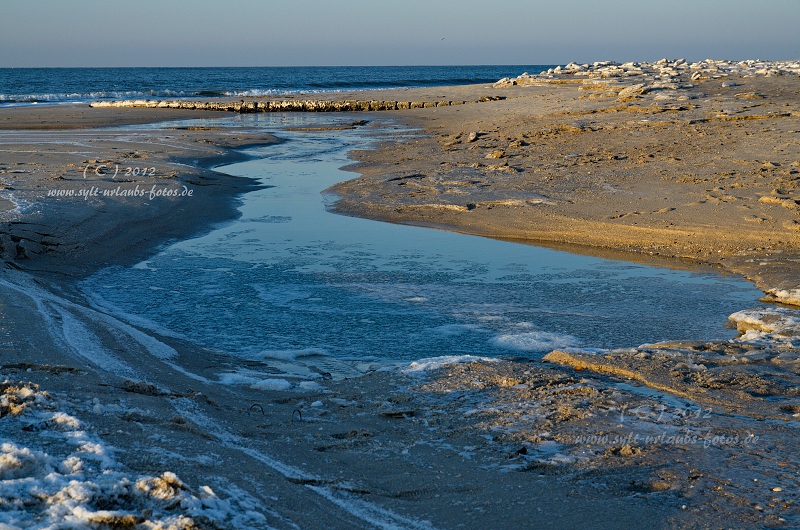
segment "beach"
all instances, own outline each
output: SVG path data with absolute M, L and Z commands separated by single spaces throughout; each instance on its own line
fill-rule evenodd
M 236 359 L 172 336 L 154 334 L 88 303 L 75 283 L 106 267 L 136 265 L 170 242 L 201 234 L 237 216 L 237 198 L 262 186 L 258 182 L 213 171 L 213 166 L 245 159 L 236 149 L 282 141 L 249 127 L 185 126 L 179 120 L 221 118 L 228 113 L 131 105 L 0 108 L 1 246 L 6 265 L 0 286 L 2 351 L 0 416 L 7 439 L 0 456 L 1 499 L 19 501 L 17 527 L 50 517 L 107 527 L 454 528 L 555 526 L 691 528 L 797 526 L 797 430 L 800 282 L 798 79 L 787 66 L 707 63 L 695 68 L 678 60 L 659 64 L 595 65 L 479 85 L 338 93 L 329 99 L 435 103 L 348 114 L 330 127 L 365 127 L 364 121 L 392 119 L 407 130 L 382 135 L 377 148 L 351 152 L 353 179 L 328 189 L 340 199 L 329 207 L 340 214 L 458 232 L 678 268 L 709 267 L 747 277 L 777 306 L 742 308 L 729 321 L 742 335 L 729 341 L 675 341 L 603 351 L 562 347 L 539 357 L 510 356 L 500 359 L 432 352 L 431 359 L 369 369 L 358 378 L 313 374 L 289 387 L 269 376 L 270 363 Z M 218 368 L 257 370 L 265 378 L 243 385 L 220 385 Z M 31 486 L 45 483 L 50 490 L 40 496 Z

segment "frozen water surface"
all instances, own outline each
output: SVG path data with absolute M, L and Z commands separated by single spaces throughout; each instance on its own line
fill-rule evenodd
M 331 122 L 331 116 L 285 116 L 260 114 L 213 121 L 257 127 L 289 140 L 283 144 L 253 148 L 256 159 L 219 168 L 227 173 L 258 178 L 271 187 L 245 195 L 241 218 L 204 236 L 174 244 L 150 260 L 132 268 L 107 268 L 85 282 L 83 288 L 95 304 L 138 325 L 238 356 L 293 361 L 309 357 L 362 361 L 418 359 L 441 355 L 535 356 L 559 347 L 623 348 L 661 340 L 730 338 L 736 332 L 722 327 L 730 313 L 758 305 L 759 291 L 738 277 L 658 268 L 424 228 L 396 225 L 332 214 L 325 210 L 326 198 L 320 192 L 335 183 L 358 176 L 338 169 L 347 163 L 347 151 L 370 144 L 364 132 L 354 130 L 290 132 L 281 127 Z

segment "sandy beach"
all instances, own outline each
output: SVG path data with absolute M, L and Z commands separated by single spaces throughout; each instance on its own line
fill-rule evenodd
M 656 74 L 607 78 L 570 74 L 533 77 L 518 84 L 502 84 L 486 94 L 501 95 L 507 99 L 476 105 L 435 109 L 409 117 L 429 135 L 357 155 L 360 164 L 355 168 L 366 176 L 337 186 L 334 190 L 345 198 L 338 205 L 339 211 L 387 220 L 433 226 L 484 236 L 560 244 L 567 243 L 639 254 L 681 258 L 720 266 L 753 279 L 764 291 L 793 289 L 800 285 L 793 262 L 800 239 L 796 186 L 799 179 L 797 77 L 706 73 L 694 82 L 690 77 L 695 70 L 687 69 L 661 83 Z
M 729 342 L 686 341 L 643 345 L 598 353 L 566 348 L 537 359 L 440 358 L 371 369 L 359 378 L 313 377 L 293 387 L 220 385 L 215 376 L 221 367 L 271 374 L 271 364 L 232 359 L 214 349 L 146 332 L 87 303 L 74 283 L 109 265 L 132 266 L 172 241 L 184 239 L 237 216 L 236 199 L 259 183 L 213 171 L 212 166 L 244 159 L 236 149 L 282 141 L 249 128 L 165 124 L 133 130 L 124 126 L 224 117 L 226 113 L 182 109 L 69 106 L 0 109 L 0 247 L 5 264 L 0 281 L 0 392 L 0 419 L 7 442 L 0 450 L 0 499 L 21 513 L 13 529 L 53 516 L 98 528 L 577 528 L 707 528 L 798 527 L 798 431 L 800 394 L 800 268 L 800 140 L 798 75 L 739 72 L 722 64 L 692 69 L 677 62 L 621 68 L 619 75 L 601 76 L 603 66 L 505 80 L 497 84 L 335 94 L 334 100 L 461 101 L 465 104 L 346 114 L 347 120 L 391 119 L 408 127 L 372 150 L 352 152 L 354 178 L 328 190 L 342 197 L 333 207 L 338 213 L 683 268 L 710 267 L 749 278 L 777 305 L 755 311 L 743 306 L 728 322 L 742 334 Z M 143 194 L 119 195 L 138 187 Z

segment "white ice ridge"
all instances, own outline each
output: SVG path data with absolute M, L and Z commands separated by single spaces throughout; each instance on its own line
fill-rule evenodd
M 532 82 L 566 76 L 575 76 L 593 79 L 612 78 L 627 78 L 637 76 L 651 76 L 663 82 L 677 81 L 682 74 L 694 80 L 711 78 L 718 79 L 734 75 L 759 76 L 800 75 L 800 60 L 771 61 L 753 60 L 736 61 L 707 59 L 699 62 L 688 62 L 684 59 L 662 59 L 655 62 L 633 62 L 619 63 L 611 61 L 578 64 L 573 62 L 565 66 L 560 66 L 543 71 L 539 75 L 524 73 L 516 78 L 505 78 L 495 83 L 496 87 L 528 84 Z
M 196 528 L 195 518 L 200 518 L 214 527 L 263 528 L 266 522 L 264 516 L 256 511 L 256 502 L 244 496 L 228 499 L 219 498 L 208 485 L 193 490 L 168 470 L 157 476 L 135 475 L 125 470 L 113 456 L 115 450 L 91 433 L 90 426 L 59 409 L 60 404 L 35 384 L 0 382 L 0 417 L 3 425 L 0 437 L 0 527 L 4 530 L 34 529 L 121 527 L 127 525 L 145 529 L 166 528 L 184 529 Z M 21 443 L 22 433 L 36 431 L 36 437 L 25 436 L 26 443 Z
M 41 316 L 52 339 L 64 349 L 105 371 L 126 379 L 139 380 L 141 376 L 136 369 L 106 348 L 88 323 L 105 327 L 117 340 L 124 341 L 133 348 L 139 347 L 175 370 L 193 379 L 208 382 L 205 378 L 186 370 L 171 360 L 179 354 L 174 349 L 153 337 L 122 321 L 99 310 L 86 307 L 56 295 L 38 286 L 31 277 L 22 272 L 8 270 L 0 280 L 0 287 L 8 288 L 28 298 L 36 305 L 38 314 Z
M 800 289 L 791 289 L 787 290 L 777 289 L 767 291 L 767 294 L 771 295 L 778 302 L 786 304 L 800 306 Z
M 735 325 L 738 331 L 745 333 L 752 331 L 772 334 L 785 337 L 800 336 L 800 311 L 791 309 L 781 308 L 760 308 L 740 311 L 729 316 L 729 320 Z

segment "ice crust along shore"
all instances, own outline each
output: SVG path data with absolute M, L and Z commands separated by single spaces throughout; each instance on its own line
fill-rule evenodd
M 671 60 L 663 59 L 655 62 L 633 62 L 619 63 L 611 61 L 578 64 L 573 62 L 567 65 L 549 69 L 538 74 L 524 73 L 515 78 L 503 78 L 493 85 L 499 87 L 532 84 L 550 79 L 563 78 L 569 76 L 591 80 L 607 79 L 620 80 L 641 76 L 651 79 L 653 88 L 682 88 L 678 83 L 686 77 L 693 81 L 704 79 L 723 79 L 730 76 L 765 76 L 800 75 L 800 60 L 778 61 L 745 60 L 741 61 L 707 59 L 699 62 L 688 62 L 684 59 Z
M 196 528 L 199 521 L 207 525 L 244 528 L 262 526 L 265 521 L 247 498 L 221 500 L 207 485 L 193 491 L 173 473 L 166 471 L 159 476 L 138 475 L 124 469 L 113 456 L 118 450 L 109 446 L 93 433 L 90 426 L 62 410 L 59 402 L 35 384 L 5 381 L 0 384 L 0 526 L 3 530 L 30 529 L 131 527 L 146 529 L 173 529 Z

